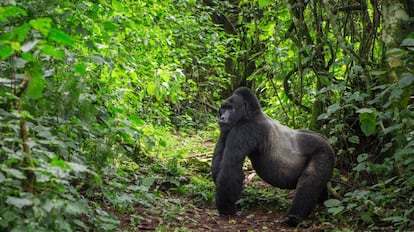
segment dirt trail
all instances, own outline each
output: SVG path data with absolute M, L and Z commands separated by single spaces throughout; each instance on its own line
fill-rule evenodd
M 239 212 L 236 216 L 222 217 L 218 216 L 216 210 L 211 207 L 196 207 L 194 208 L 189 208 L 187 211 L 175 213 L 176 217 L 170 220 L 166 220 L 158 216 L 151 215 L 144 209 L 136 208 L 133 213 L 127 214 L 115 213 L 121 221 L 121 231 L 153 231 L 160 227 L 166 228 L 166 231 L 172 231 L 176 228 L 185 228 L 194 231 L 215 231 L 219 232 L 236 231 L 303 231 L 323 231 L 330 228 L 326 226 L 322 226 L 319 222 L 315 222 L 304 227 L 298 228 L 285 227 L 280 223 L 283 213 L 269 211 L 261 208 Z M 141 218 L 134 228 L 131 218 L 132 215 L 140 215 Z

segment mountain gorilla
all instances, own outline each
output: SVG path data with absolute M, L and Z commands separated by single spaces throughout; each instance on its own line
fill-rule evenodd
M 325 137 L 316 133 L 305 130 L 294 130 L 278 123 L 267 116 L 262 112 L 258 99 L 248 88 L 242 87 L 236 90 L 232 96 L 225 100 L 219 109 L 220 119 L 219 117 L 220 135 L 214 153 L 212 163 L 212 176 L 216 186 L 216 205 L 220 214 L 225 215 L 234 214 L 236 210 L 235 203 L 240 197 L 244 178 L 242 167 L 246 156 L 249 157 L 256 172 L 263 180 L 276 187 L 287 189 L 296 189 L 296 193 L 291 206 L 286 216 L 282 222 L 294 227 L 307 217 L 318 202 L 323 202 L 328 198 L 327 183 L 332 175 L 334 163 L 334 152 Z

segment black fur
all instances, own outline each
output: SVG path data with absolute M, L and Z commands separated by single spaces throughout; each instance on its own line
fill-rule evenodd
M 296 189 L 296 193 L 291 206 L 283 222 L 294 227 L 307 217 L 318 202 L 322 202 L 327 199 L 327 183 L 332 175 L 334 163 L 334 152 L 325 137 L 314 132 L 306 130 L 295 130 L 282 125 L 271 119 L 262 112 L 258 99 L 248 88 L 243 87 L 237 89 L 232 96 L 225 100 L 219 109 L 220 117 L 219 122 L 221 133 L 214 152 L 211 171 L 216 187 L 216 205 L 221 215 L 235 214 L 236 210 L 235 203 L 240 197 L 244 178 L 242 167 L 246 156 L 249 157 L 257 173 L 263 180 L 276 187 L 288 189 Z

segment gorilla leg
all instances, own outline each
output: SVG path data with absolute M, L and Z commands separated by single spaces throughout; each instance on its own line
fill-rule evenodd
M 242 168 L 244 160 L 244 157 L 237 157 L 233 154 L 231 154 L 224 152 L 222 160 L 220 164 L 220 170 L 217 177 L 216 184 L 216 205 L 219 212 L 223 215 L 227 215 L 236 213 L 235 203 L 240 197 L 242 190 L 244 176 Z
M 328 190 L 326 186 L 322 191 L 318 199 L 318 204 L 323 204 L 328 198 Z
M 314 161 L 310 161 L 308 165 L 303 172 L 297 184 L 295 196 L 293 200 L 292 205 L 288 212 L 286 217 L 282 222 L 291 226 L 295 226 L 308 217 L 308 216 L 321 198 L 325 198 L 326 189 L 326 185 L 327 179 L 324 175 L 322 170 L 318 170 L 317 167 L 321 167 Z

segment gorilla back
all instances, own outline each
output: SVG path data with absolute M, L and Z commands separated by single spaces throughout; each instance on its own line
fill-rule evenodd
M 290 189 L 297 189 L 291 206 L 283 222 L 294 227 L 307 217 L 318 202 L 322 202 L 328 198 L 327 183 L 332 175 L 334 163 L 334 153 L 326 138 L 314 132 L 306 130 L 295 130 L 280 124 L 266 116 L 262 111 L 258 99 L 248 88 L 243 87 L 237 89 L 234 94 L 223 102 L 219 110 L 220 117 L 219 122 L 221 132 L 214 151 L 212 163 L 212 176 L 216 186 L 216 206 L 221 214 L 232 214 L 236 212 L 235 202 L 240 198 L 244 177 L 242 167 L 246 156 L 249 157 L 257 173 L 263 180 L 276 187 Z

